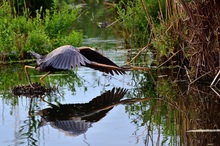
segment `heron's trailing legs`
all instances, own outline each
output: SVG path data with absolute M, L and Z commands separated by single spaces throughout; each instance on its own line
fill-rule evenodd
M 50 71 L 48 72 L 41 77 L 40 80 L 46 87 L 45 81 L 44 83 L 43 79 L 44 78 L 50 74 Z
M 36 68 L 32 66 L 25 65 L 25 67 L 24 67 L 27 78 L 31 87 L 34 88 L 29 75 L 27 69 L 29 68 L 37 70 L 36 69 Z M 50 74 L 50 71 L 48 72 L 41 77 L 40 80 L 44 85 L 45 87 L 46 85 L 44 81 L 43 82 L 43 78 L 44 78 Z
M 33 88 L 32 81 L 31 83 L 30 77 L 28 73 L 27 68 L 35 69 L 35 67 L 31 66 L 25 65 L 24 69 L 28 80 L 31 87 Z

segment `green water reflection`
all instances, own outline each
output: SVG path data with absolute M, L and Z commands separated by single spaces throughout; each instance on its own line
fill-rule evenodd
M 215 144 L 219 143 L 218 138 L 220 133 L 216 132 L 191 133 L 186 131 L 196 129 L 218 129 L 219 125 L 219 107 L 220 99 L 209 87 L 196 85 L 189 87 L 184 82 L 175 82 L 170 78 L 158 77 L 158 71 L 142 72 L 133 71 L 124 76 L 106 76 L 99 72 L 84 68 L 80 68 L 76 71 L 65 72 L 61 74 L 50 76 L 47 80 L 52 86 L 59 85 L 59 93 L 55 92 L 46 96 L 45 100 L 50 103 L 43 102 L 40 98 L 17 97 L 12 94 L 11 90 L 15 85 L 22 84 L 27 84 L 27 80 L 23 70 L 23 65 L 19 64 L 11 64 L 13 65 L 2 66 L 1 70 L 6 71 L 1 73 L 2 77 L 6 75 L 10 77 L 8 80 L 1 77 L 1 82 L 5 82 L 1 86 L 1 123 L 0 128 L 8 135 L 2 137 L 1 143 L 4 145 L 56 145 L 63 143 L 70 146 L 73 141 L 78 145 L 102 145 L 108 143 L 107 145 L 198 145 Z M 83 133 L 73 137 L 55 128 L 53 121 L 48 122 L 43 127 L 39 128 L 42 122 L 39 112 L 49 108 L 59 108 L 63 105 L 82 105 L 94 100 L 93 98 L 99 96 L 107 91 L 111 91 L 114 87 L 119 88 L 125 88 L 127 92 L 119 103 L 115 102 L 113 103 L 118 106 L 104 107 L 104 111 L 107 111 L 102 118 L 95 122 Z M 122 56 L 126 56 L 126 52 L 117 52 L 114 61 L 120 64 Z M 34 71 L 30 72 L 33 81 L 39 80 L 38 72 Z M 108 57 L 108 51 L 104 52 Z M 29 111 L 32 116 L 28 116 Z M 64 114 L 69 112 L 60 112 Z M 102 140 L 93 140 L 98 138 Z M 80 118 L 76 116 L 74 119 Z M 51 127 L 50 122 L 53 123 Z
M 220 107 L 219 109 L 220 102 L 220 98 L 213 91 L 210 87 L 205 84 L 188 85 L 186 81 L 174 81 L 172 78 L 176 76 L 167 76 L 171 73 L 162 71 L 163 75 L 161 77 L 161 71 L 157 71 L 158 75 L 154 77 L 154 81 L 149 84 L 149 74 L 144 75 L 146 79 L 148 78 L 148 81 L 139 82 L 143 87 L 140 93 L 144 96 L 146 96 L 156 99 L 148 101 L 134 104 L 126 107 L 129 114 L 133 123 L 137 124 L 137 132 L 139 127 L 146 126 L 146 135 L 145 144 L 150 145 L 154 141 L 153 137 L 158 135 L 157 144 L 162 145 L 218 145 L 219 141 L 219 129 Z M 151 93 L 148 89 L 154 92 L 154 94 L 149 94 Z M 176 70 L 170 70 L 173 74 Z M 215 91 L 219 93 L 219 91 L 216 87 Z
M 12 94 L 11 93 L 14 87 L 28 84 L 28 81 L 26 75 L 24 71 L 24 64 L 11 64 L 7 65 L 2 65 L 1 68 L 0 72 L 1 76 L 0 81 L 1 86 L 0 87 L 1 93 L 2 93 L 4 98 L 12 98 Z M 67 86 L 67 88 L 73 92 L 75 91 L 75 87 L 76 85 L 81 86 L 82 84 L 82 82 L 74 71 L 70 71 L 66 72 L 62 72 L 62 74 L 56 74 L 55 76 L 51 75 L 51 77 L 45 79 L 49 86 L 51 83 L 51 86 L 58 86 L 60 87 Z M 40 75 L 37 71 L 33 70 L 29 70 L 29 71 L 31 75 L 31 80 L 34 82 L 39 82 Z

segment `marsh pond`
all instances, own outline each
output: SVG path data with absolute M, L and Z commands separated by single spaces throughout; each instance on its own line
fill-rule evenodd
M 13 92 L 16 87 L 21 87 L 29 85 L 24 70 L 24 64 L 34 65 L 35 61 L 26 63 L 14 63 L 0 66 L 0 146 L 7 146 L 33 145 L 40 146 L 68 146 L 72 145 L 85 146 L 123 146 L 180 145 L 219 145 L 220 141 L 219 135 L 220 107 L 220 98 L 218 95 L 218 88 L 212 89 L 207 85 L 189 85 L 184 81 L 175 80 L 172 78 L 176 72 L 168 69 L 158 70 L 153 68 L 148 71 L 127 71 L 125 75 L 108 75 L 92 69 L 82 67 L 70 71 L 49 75 L 45 80 L 53 89 L 37 93 L 34 96 L 21 94 Z M 128 50 L 122 49 L 122 44 L 123 40 L 115 36 L 111 30 L 101 28 L 94 24 L 89 25 L 85 21 L 86 26 L 82 26 L 84 36 L 83 45 L 88 46 L 92 45 L 97 47 L 101 53 L 109 58 L 120 66 L 123 65 L 132 58 L 131 54 Z M 150 62 L 145 64 L 146 67 L 150 67 L 153 57 L 151 52 L 145 52 L 144 59 Z M 40 74 L 33 70 L 30 74 L 32 82 L 39 82 Z

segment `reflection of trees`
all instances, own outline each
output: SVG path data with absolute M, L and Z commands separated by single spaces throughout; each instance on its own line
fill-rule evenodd
M 23 66 L 20 64 L 12 64 L 8 65 L 4 65 L 0 66 L 0 76 L 1 74 L 0 82 L 1 86 L 0 87 L 0 91 L 3 95 L 6 98 L 10 98 L 13 96 L 10 91 L 15 87 L 17 86 L 24 85 L 28 85 L 28 82 L 24 72 Z M 60 87 L 66 86 L 67 88 L 73 92 L 75 92 L 75 87 L 78 86 L 82 86 L 82 82 L 80 78 L 76 75 L 74 71 L 69 71 L 67 72 L 62 72 L 62 74 L 56 74 L 46 78 L 46 83 L 50 84 L 53 88 L 55 85 L 55 87 L 59 86 Z M 33 70 L 28 71 L 30 72 L 31 78 L 33 82 L 39 82 L 39 73 Z
M 33 137 L 36 137 L 36 134 L 38 130 L 37 129 L 37 125 L 38 121 L 37 121 L 36 117 L 32 116 L 33 117 L 30 117 L 26 120 L 24 121 L 22 126 L 20 126 L 19 130 L 16 134 L 16 140 L 18 144 L 19 145 L 23 144 L 36 146 L 38 145 L 38 141 Z
M 130 118 L 135 125 L 137 125 L 136 130 L 133 134 L 137 137 L 137 142 L 142 143 L 142 142 L 138 142 L 142 139 L 144 140 L 143 143 L 146 145 L 149 143 L 153 143 L 155 139 L 154 137 L 155 133 L 160 134 L 162 133 L 161 127 L 166 127 L 162 125 L 166 115 L 167 109 L 165 105 L 161 102 L 162 101 L 157 99 L 156 88 L 155 89 L 156 84 L 154 80 L 153 79 L 152 74 L 156 74 L 154 72 L 150 73 L 145 73 L 141 76 L 137 73 L 134 72 L 134 80 L 136 81 L 135 85 L 135 89 L 132 91 L 134 92 L 129 95 L 128 94 L 128 98 L 151 98 L 151 100 L 141 102 L 137 102 L 133 104 L 127 105 L 125 106 L 126 110 L 126 111 L 129 115 Z M 140 131 L 140 129 L 145 129 L 144 131 Z
M 68 86 L 66 87 L 74 93 L 76 91 L 75 87 L 77 86 L 81 87 L 79 86 L 82 86 L 82 82 L 75 72 L 71 70 L 70 71 L 62 72 L 63 74 L 54 75 L 49 78 L 49 82 L 51 86 L 56 86 L 61 87 Z
M 23 84 L 22 83 L 21 81 L 27 80 L 26 79 L 24 75 L 23 77 L 21 70 L 23 70 L 23 68 L 20 64 L 19 66 L 15 64 L 11 64 L 9 65 L 0 65 L 0 86 L 1 84 L 0 88 L 0 92 L 4 94 L 4 97 L 9 98 L 12 96 L 10 92 L 9 92 L 13 85 Z
M 149 145 L 151 143 L 160 145 L 162 144 L 167 145 L 168 143 L 172 145 L 217 145 L 220 143 L 218 129 L 220 129 L 220 99 L 209 87 L 202 85 L 192 85 L 188 87 L 187 83 L 182 82 L 178 83 L 166 78 L 160 77 L 162 78 L 157 77 L 156 82 L 150 81 L 149 76 L 147 74 L 143 76 L 147 79 L 140 79 L 136 90 L 130 96 L 134 98 L 137 97 L 142 98 L 147 96 L 153 100 L 141 102 L 126 106 L 126 110 L 128 114 L 133 123 L 137 125 L 136 131 L 134 133 L 137 139 L 137 143 L 140 139 L 144 139 L 143 142 L 145 145 Z M 202 131 L 189 131 L 192 130 L 198 130 L 198 129 Z M 140 93 L 136 94 L 137 89 Z M 154 94 L 150 94 L 153 90 Z M 210 131 L 204 131 L 208 129 Z

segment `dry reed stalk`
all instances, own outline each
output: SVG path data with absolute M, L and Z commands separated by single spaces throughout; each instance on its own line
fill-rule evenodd
M 219 32 L 220 20 L 220 1 L 216 0 L 209 0 L 203 1 L 199 0 L 195 0 L 191 2 L 186 2 L 183 0 L 180 1 L 186 13 L 188 18 L 185 22 L 185 26 L 187 26 L 188 30 L 188 35 L 183 35 L 187 44 L 189 45 L 189 50 L 188 52 L 191 56 L 189 65 L 191 73 L 191 77 L 195 79 L 202 77 L 200 76 L 205 76 L 201 79 L 209 80 L 214 78 L 216 68 L 218 68 L 220 64 L 219 49 L 219 45 L 220 41 L 219 37 L 220 31 Z
M 220 1 L 216 0 L 205 0 L 207 1 L 196 0 L 189 2 L 182 0 L 175 0 L 177 1 L 170 0 L 166 0 L 166 16 L 164 20 L 161 14 L 160 16 L 160 24 L 167 30 L 161 32 L 160 36 L 161 41 L 166 43 L 169 39 L 167 40 L 166 36 L 170 36 L 174 42 L 180 43 L 175 45 L 171 44 L 173 50 L 170 55 L 165 57 L 165 58 L 161 64 L 172 65 L 172 62 L 175 61 L 177 66 L 178 65 L 182 67 L 182 69 L 184 65 L 188 71 L 188 77 L 190 77 L 192 83 L 203 80 L 211 80 L 215 77 L 216 72 L 220 65 L 220 40 L 219 36 L 220 32 Z M 180 52 L 177 54 L 174 52 Z M 157 38 L 158 36 L 154 37 Z M 154 28 L 151 29 L 154 30 Z

